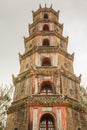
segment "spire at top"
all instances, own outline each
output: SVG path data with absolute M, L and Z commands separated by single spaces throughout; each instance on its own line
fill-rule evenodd
M 46 9 L 46 5 L 45 3 L 45 7 Z
M 41 4 L 39 4 L 39 8 L 41 8 Z
M 51 9 L 52 7 L 52 3 L 50 7 Z

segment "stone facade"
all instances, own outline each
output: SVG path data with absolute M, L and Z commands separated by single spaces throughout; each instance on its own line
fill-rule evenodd
M 59 24 L 59 10 L 57 13 L 52 7 L 48 8 L 46 6 L 43 8 L 40 6 L 38 10 L 35 13 L 33 10 L 33 23 L 29 25 L 29 32 L 30 36 L 24 39 L 25 51 L 23 55 L 19 54 L 20 66 L 20 73 L 15 78 L 13 75 L 13 82 L 15 87 L 14 98 L 13 96 L 13 101 L 7 112 L 8 116 L 7 117 L 7 123 L 6 130 L 85 130 L 87 129 L 86 112 L 85 108 L 81 106 L 80 101 L 80 84 L 81 76 L 77 77 L 74 73 L 73 66 L 74 54 L 69 54 L 67 50 L 68 42 L 68 37 L 64 37 L 63 34 L 63 24 Z

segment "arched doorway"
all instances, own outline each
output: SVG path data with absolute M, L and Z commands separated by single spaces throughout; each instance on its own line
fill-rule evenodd
M 14 128 L 14 130 L 18 130 L 18 128 Z
M 81 128 L 78 128 L 78 130 L 81 130 Z
M 55 130 L 54 119 L 52 115 L 50 114 L 44 114 L 41 119 L 40 122 L 40 130 Z

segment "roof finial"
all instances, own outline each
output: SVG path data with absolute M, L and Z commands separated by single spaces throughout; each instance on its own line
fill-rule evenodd
M 81 80 L 82 75 L 80 73 L 79 78 Z
M 74 58 L 75 53 L 73 51 L 72 56 Z
M 41 4 L 39 4 L 39 8 L 41 8 Z
M 31 12 L 34 14 L 34 11 Z
M 52 3 L 50 7 L 51 9 L 52 7 Z
M 59 13 L 60 13 L 60 10 L 56 11 Z

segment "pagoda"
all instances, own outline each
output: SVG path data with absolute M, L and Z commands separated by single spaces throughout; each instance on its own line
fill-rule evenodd
M 72 54 L 68 53 L 67 49 L 68 45 L 68 37 L 64 37 L 63 34 L 63 24 L 59 23 L 59 11 L 55 11 L 50 5 L 49 9 L 45 4 L 45 7 L 41 7 L 41 4 L 36 12 L 32 11 L 33 17 L 33 23 L 29 25 L 29 36 L 26 38 L 24 38 L 24 44 L 25 50 L 24 54 L 19 54 L 20 66 L 20 70 L 19 74 L 15 77 L 14 75 L 13 77 L 13 81 L 15 88 L 13 99 L 13 101 L 7 111 L 7 119 L 6 130 L 87 130 L 87 124 L 85 116 L 85 110 L 82 106 L 80 102 L 81 102 L 80 95 L 80 86 L 81 76 L 77 77 L 74 73 L 73 65 L 74 57 L 74 53 Z

